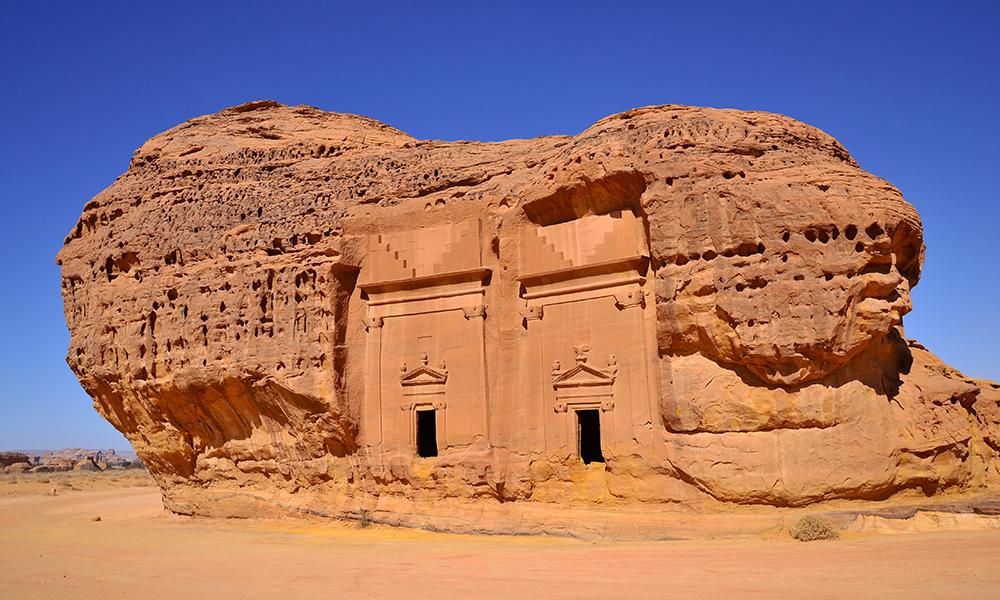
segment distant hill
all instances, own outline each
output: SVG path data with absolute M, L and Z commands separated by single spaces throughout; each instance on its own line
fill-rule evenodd
M 61 454 L 78 451 L 86 453 L 101 452 L 114 454 L 118 456 L 132 460 L 136 460 L 137 456 L 135 452 L 132 448 L 124 449 L 99 449 L 69 448 L 61 448 L 59 449 L 22 449 L 0 450 L 0 452 L 4 452 L 19 453 L 34 457 L 40 457 L 52 454 Z
M 111 469 L 143 468 L 143 465 L 132 450 L 125 451 L 76 448 L 65 448 L 57 450 L 34 449 L 30 450 L 0 451 L 0 469 L 6 473 L 66 471 L 71 470 L 100 471 Z

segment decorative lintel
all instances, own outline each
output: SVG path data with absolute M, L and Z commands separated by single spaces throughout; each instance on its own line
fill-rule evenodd
M 446 383 L 448 375 L 448 370 L 444 361 L 442 360 L 439 368 L 430 367 L 428 355 L 425 351 L 421 356 L 420 360 L 421 364 L 413 369 L 408 369 L 405 362 L 401 363 L 400 370 L 400 383 L 404 386 L 435 385 L 442 385 Z
M 574 347 L 576 366 L 563 372 L 559 361 L 554 361 L 552 368 L 552 379 L 556 397 L 554 408 L 556 412 L 566 412 L 569 406 L 594 406 L 606 411 L 612 410 L 614 405 L 613 388 L 618 372 L 617 357 L 613 354 L 608 354 L 608 368 L 600 369 L 587 364 L 588 354 L 591 349 L 590 344 L 581 344 Z
M 419 406 L 430 406 L 437 410 L 445 410 L 447 407 L 447 402 L 443 397 L 432 401 L 410 400 L 404 400 L 400 405 L 400 409 L 403 411 L 413 411 Z

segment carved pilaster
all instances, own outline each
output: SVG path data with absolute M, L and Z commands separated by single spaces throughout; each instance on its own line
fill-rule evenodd
M 364 436 L 367 444 L 371 446 L 379 445 L 382 440 L 382 392 L 379 372 L 382 349 L 382 331 L 383 319 L 379 317 L 367 317 L 362 319 L 367 332 L 366 339 L 365 399 L 363 411 Z

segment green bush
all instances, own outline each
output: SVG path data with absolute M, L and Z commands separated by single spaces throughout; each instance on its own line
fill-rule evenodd
M 790 530 L 790 535 L 795 539 L 805 542 L 819 540 L 837 539 L 839 535 L 837 531 L 832 524 L 824 519 L 813 516 L 807 516 L 800 519 Z

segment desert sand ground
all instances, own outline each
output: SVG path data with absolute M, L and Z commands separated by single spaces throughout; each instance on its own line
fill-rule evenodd
M 871 522 L 835 541 L 801 543 L 782 536 L 647 542 L 593 542 L 547 537 L 479 537 L 393 528 L 298 520 L 222 520 L 180 517 L 163 511 L 157 490 L 144 473 L 88 474 L 69 473 L 0 478 L 0 598 L 172 598 L 480 598 L 766 598 L 1000 598 L 1000 530 L 952 520 L 944 524 L 965 529 L 935 530 L 933 519 L 902 534 L 888 534 L 899 527 Z

